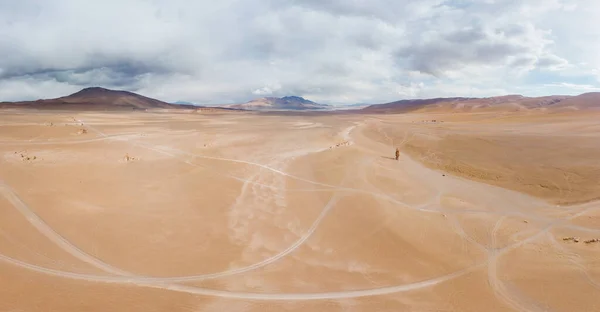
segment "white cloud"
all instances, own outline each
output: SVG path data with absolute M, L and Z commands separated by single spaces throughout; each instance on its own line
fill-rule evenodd
M 271 95 L 278 90 L 282 89 L 281 88 L 281 86 L 277 83 L 273 83 L 261 88 L 252 91 L 252 94 L 263 96 L 266 95 Z
M 568 83 L 562 82 L 564 83 L 543 84 L 543 87 L 558 88 L 564 89 L 575 90 L 583 92 L 593 92 L 600 91 L 600 87 L 587 84 L 578 84 Z
M 84 2 L 76 0 L 34 1 L 0 1 L 0 101 L 59 96 L 79 88 L 96 85 L 129 90 L 169 101 L 186 100 L 198 103 L 225 103 L 246 101 L 257 96 L 300 95 L 316 101 L 331 103 L 384 102 L 409 97 L 492 95 L 542 89 L 546 92 L 562 91 L 569 86 L 552 89 L 539 73 L 564 77 L 554 83 L 571 83 L 574 91 L 582 83 L 567 80 L 576 77 L 596 77 L 600 86 L 600 30 L 594 26 L 600 13 L 600 3 L 593 0 L 468 1 L 416 0 L 392 1 L 300 0 L 296 1 L 246 0 L 193 1 L 189 0 L 110 0 L 99 2 Z
M 6 79 L 0 80 L 0 101 L 10 101 L 33 100 L 44 98 L 54 98 L 59 97 L 79 91 L 79 87 L 62 83 L 52 79 L 44 80 L 40 80 L 29 78 L 25 78 L 21 79 Z
M 425 85 L 423 82 L 415 83 L 416 82 L 412 82 L 408 85 L 404 86 L 399 86 L 397 90 L 397 93 L 402 97 L 409 98 L 413 98 L 417 97 L 422 89 L 424 89 Z

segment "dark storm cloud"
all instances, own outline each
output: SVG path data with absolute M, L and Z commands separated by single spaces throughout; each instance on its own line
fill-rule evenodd
M 540 38 L 541 32 L 536 32 L 534 28 L 519 24 L 513 24 L 496 27 L 488 21 L 462 10 L 452 9 L 438 11 L 432 22 L 432 28 L 424 35 L 419 31 L 420 25 L 416 24 L 409 29 L 411 35 L 409 41 L 397 50 L 395 55 L 398 60 L 399 64 L 403 64 L 413 70 L 439 77 L 444 76 L 446 72 L 451 71 L 455 72 L 467 67 L 480 66 L 525 66 L 525 62 L 514 61 L 514 59 L 526 59 L 537 58 L 536 56 L 546 43 Z
M 409 65 L 411 69 L 425 73 L 438 76 L 447 70 L 455 70 L 467 65 L 488 64 L 492 64 L 504 61 L 510 56 L 528 51 L 527 47 L 518 44 L 505 42 L 495 42 L 492 40 L 483 40 L 488 38 L 479 31 L 470 32 L 458 31 L 425 43 L 403 47 L 397 53 L 397 57 L 409 60 Z
M 15 1 L 0 0 L 0 100 L 52 96 L 79 88 L 98 85 L 118 89 L 134 90 L 169 101 L 182 100 L 219 103 L 228 100 L 249 100 L 252 96 L 288 95 L 313 96 L 320 101 L 387 101 L 401 95 L 455 88 L 445 80 L 436 81 L 434 77 L 452 76 L 457 84 L 466 84 L 488 77 L 500 76 L 509 68 L 563 68 L 568 62 L 553 53 L 551 35 L 536 24 L 536 17 L 557 6 L 561 0 L 532 0 L 525 3 L 513 0 L 481 1 L 455 0 L 283 0 L 230 0 L 208 1 L 174 0 L 116 0 L 94 1 L 64 0 L 42 1 L 29 0 Z
M 123 60 L 106 58 L 103 62 L 96 61 L 91 61 L 86 65 L 74 68 L 50 68 L 20 67 L 10 67 L 0 75 L 0 79 L 7 79 L 22 76 L 46 77 L 59 79 L 59 81 L 69 82 L 69 74 L 80 75 L 92 72 L 95 70 L 104 70 L 112 76 L 125 78 L 126 77 L 134 78 L 134 77 L 146 74 L 163 74 L 171 72 L 166 68 L 149 63 L 144 63 L 133 60 Z

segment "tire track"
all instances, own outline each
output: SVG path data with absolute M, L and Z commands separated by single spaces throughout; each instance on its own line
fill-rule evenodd
M 514 310 L 523 312 L 536 311 L 540 311 L 539 307 L 536 305 L 532 307 L 531 305 L 527 306 L 519 300 L 514 298 L 519 296 L 510 292 L 502 281 L 498 277 L 498 258 L 496 252 L 498 250 L 497 245 L 497 234 L 502 224 L 507 217 L 503 216 L 496 223 L 491 233 L 491 247 L 492 253 L 489 258 L 488 271 L 488 283 L 495 295 L 500 301 Z
M 117 275 L 128 276 L 132 274 L 114 267 L 87 253 L 71 243 L 66 239 L 55 231 L 41 218 L 30 209 L 9 186 L 5 184 L 3 180 L 0 180 L 0 192 L 29 222 L 33 226 L 48 239 L 61 248 L 76 258 L 97 268 L 111 274 Z
M 137 277 L 146 281 L 159 282 L 173 282 L 196 281 L 200 280 L 211 279 L 243 273 L 268 265 L 284 257 L 295 250 L 309 238 L 329 211 L 337 199 L 334 201 L 330 200 L 326 205 L 319 216 L 311 226 L 306 234 L 304 235 L 292 245 L 281 252 L 258 263 L 246 267 L 220 272 L 207 274 L 178 277 L 165 278 L 143 277 L 115 268 L 108 264 L 78 248 L 56 232 L 49 226 L 23 202 L 17 196 L 12 189 L 10 193 L 3 193 L 11 202 L 38 230 L 53 242 L 66 251 L 77 258 L 106 272 L 117 275 Z M 0 186 L 5 186 L 2 190 L 10 190 L 7 185 L 0 180 Z M 178 156 L 161 150 L 156 150 L 174 157 Z M 102 131 L 96 130 L 94 131 L 101 135 L 105 135 Z M 193 166 L 197 165 L 186 161 L 186 163 Z M 247 179 L 246 183 L 252 183 L 251 179 Z M 271 167 L 263 166 L 267 168 Z
M 581 271 L 587 281 L 594 287 L 600 291 L 600 283 L 593 278 L 589 273 L 588 269 L 582 261 L 580 256 L 577 254 L 568 250 L 560 244 L 552 234 L 548 232 L 547 235 L 550 241 L 555 248 L 563 252 L 567 257 L 570 262 Z
M 582 210 L 574 215 L 554 221 L 543 228 L 537 233 L 521 241 L 500 249 L 495 249 L 488 261 L 488 281 L 496 294 L 500 294 L 500 299 L 512 308 L 521 311 L 529 312 L 530 311 L 545 311 L 535 303 L 523 298 L 522 301 L 530 301 L 526 304 L 524 304 L 515 299 L 510 297 L 509 292 L 501 281 L 497 277 L 497 261 L 499 257 L 513 250 L 533 241 L 539 237 L 546 234 L 553 228 L 585 214 L 590 210 L 599 209 L 593 206 Z M 502 219 L 501 218 L 496 225 L 495 230 Z M 523 297 L 522 295 L 515 295 L 519 297 Z
M 140 133 L 124 133 L 120 134 L 106 135 L 103 136 L 89 139 L 75 140 L 68 140 L 46 141 L 40 141 L 36 142 L 28 141 L 0 141 L 0 145 L 10 145 L 14 146 L 29 145 L 42 145 L 73 144 L 80 144 L 94 142 L 131 137 L 137 137 Z
M 598 207 L 590 207 L 573 216 L 549 224 L 537 233 L 521 241 L 497 250 L 495 254 L 487 260 L 483 262 L 449 274 L 413 283 L 361 290 L 333 292 L 272 294 L 243 292 L 233 292 L 172 284 L 156 283 L 149 282 L 133 277 L 122 277 L 100 276 L 67 272 L 45 268 L 20 261 L 0 254 L 0 259 L 8 263 L 40 273 L 61 277 L 92 282 L 128 284 L 200 295 L 237 299 L 262 300 L 276 301 L 281 300 L 314 300 L 335 299 L 354 298 L 368 296 L 383 295 L 427 288 L 462 276 L 488 265 L 491 260 L 533 241 L 553 228 Z
M 0 254 L 0 260 L 10 264 L 36 272 L 48 275 L 82 281 L 125 285 L 126 284 L 199 295 L 236 299 L 260 300 L 267 301 L 315 300 L 336 299 L 355 298 L 368 296 L 381 295 L 411 291 L 430 287 L 461 276 L 466 274 L 478 268 L 483 267 L 485 263 L 478 264 L 472 267 L 439 277 L 406 284 L 371 289 L 348 291 L 313 293 L 285 293 L 275 294 L 243 292 L 233 292 L 173 284 L 156 283 L 140 280 L 136 278 L 120 277 L 101 276 L 68 272 L 46 268 L 31 264 Z
M 414 283 L 371 289 L 341 292 L 275 294 L 232 292 L 199 288 L 180 285 L 172 285 L 160 283 L 151 283 L 139 277 L 121 277 L 99 276 L 66 272 L 44 268 L 23 262 L 6 256 L 0 255 L 0 259 L 19 266 L 42 273 L 70 278 L 90 281 L 116 283 L 127 283 L 142 286 L 196 294 L 238 299 L 273 300 L 311 300 L 348 298 L 386 294 L 414 290 L 432 286 L 461 276 L 486 265 L 489 261 L 475 265 L 453 273 L 438 277 Z M 512 245 L 497 250 L 495 257 L 498 257 L 509 251 L 522 246 L 534 240 L 539 236 L 549 231 L 552 227 L 557 226 L 583 214 L 596 207 L 590 207 L 571 217 L 558 220 L 551 223 L 538 233 Z M 323 186 L 330 186 L 316 181 L 304 180 L 310 183 Z M 362 191 L 361 190 L 349 188 L 339 188 L 338 190 Z M 250 163 L 248 162 L 228 159 L 231 161 Z M 294 177 L 283 172 L 282 174 L 290 177 Z M 413 208 L 406 204 L 403 205 L 409 208 Z M 430 211 L 431 212 L 440 212 L 440 210 Z M 264 168 L 276 172 L 270 168 Z M 222 157 L 221 160 L 227 160 Z M 255 163 L 250 164 L 261 165 Z

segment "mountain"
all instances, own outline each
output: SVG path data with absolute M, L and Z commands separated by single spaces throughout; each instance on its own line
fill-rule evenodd
M 159 109 L 194 109 L 199 108 L 196 106 L 171 104 L 134 93 L 126 91 L 113 90 L 97 87 L 89 87 L 81 90 L 70 95 L 53 99 L 45 99 L 33 101 L 15 102 L 0 102 L 0 108 L 26 108 L 49 109 L 72 109 L 95 110 L 119 110 L 126 109 L 130 110 Z
M 374 112 L 406 112 L 432 105 L 440 105 L 459 102 L 465 101 L 470 98 L 466 98 L 457 97 L 455 98 L 444 98 L 422 99 L 416 99 L 402 100 L 381 104 L 376 104 L 368 106 L 362 109 L 363 111 Z
M 520 95 L 510 95 L 482 98 L 465 98 L 461 97 L 424 99 L 402 100 L 388 103 L 371 105 L 362 109 L 363 112 L 376 113 L 399 113 L 415 111 L 418 112 L 455 112 L 500 111 L 528 111 L 532 110 L 543 111 L 555 111 L 600 109 L 600 92 L 594 93 L 587 93 L 576 96 L 555 95 L 551 96 L 533 97 L 527 97 Z
M 332 109 L 335 110 L 359 110 L 367 107 L 371 105 L 372 104 L 364 103 L 355 103 L 353 104 L 342 104 L 334 106 L 332 106 Z
M 566 98 L 558 103 L 554 104 L 555 107 L 563 109 L 574 110 L 599 109 L 600 109 L 600 92 L 588 92 L 590 93 L 585 93 L 577 96 L 571 97 Z
M 174 101 L 176 102 L 172 102 L 171 104 L 184 105 L 192 105 L 197 106 L 196 104 L 191 102 L 185 101 Z
M 246 103 L 229 105 L 228 107 L 249 110 L 314 110 L 329 109 L 330 105 L 316 103 L 297 96 L 287 96 L 282 98 L 272 97 L 266 97 L 253 100 Z

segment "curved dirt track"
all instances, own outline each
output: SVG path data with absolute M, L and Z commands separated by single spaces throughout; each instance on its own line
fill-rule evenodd
M 166 114 L 131 114 L 138 123 L 113 124 L 108 116 L 88 114 L 73 119 L 88 129 L 88 138 L 3 142 L 0 147 L 9 166 L 0 167 L 0 207 L 7 217 L 0 225 L 8 239 L 0 245 L 0 273 L 20 287 L 0 293 L 7 300 L 1 308 L 36 310 L 25 303 L 11 300 L 18 288 L 51 295 L 53 291 L 28 284 L 33 278 L 61 283 L 77 296 L 86 296 L 90 289 L 137 291 L 139 300 L 153 301 L 153 291 L 161 291 L 165 297 L 182 295 L 199 310 L 212 310 L 215 306 L 245 310 L 284 309 L 303 311 L 309 303 L 314 310 L 371 310 L 380 307 L 409 310 L 512 311 L 564 310 L 564 305 L 550 297 L 560 295 L 577 301 L 580 309 L 593 311 L 594 301 L 587 296 L 598 291 L 600 268 L 594 258 L 598 245 L 566 244 L 557 235 L 566 232 L 581 236 L 598 235 L 598 227 L 579 221 L 600 216 L 600 204 L 593 202 L 561 208 L 534 197 L 433 171 L 403 154 L 399 162 L 389 158 L 394 143 L 377 117 L 316 117 L 312 127 L 297 127 L 309 118 L 295 117 L 243 118 L 221 116 L 223 124 L 207 123 L 205 116 L 170 116 Z M 93 309 L 135 310 L 135 304 L 122 298 L 107 304 L 97 297 Z M 33 242 L 61 251 L 61 259 L 43 260 L 50 255 L 28 252 L 22 247 Z M 35 162 L 17 162 L 13 153 L 27 144 L 28 153 L 46 155 Z M 48 305 L 65 309 L 77 309 L 76 301 L 49 301 Z M 152 120 L 153 131 L 129 136 L 146 120 Z M 178 126 L 178 118 L 185 118 L 187 130 L 172 136 L 170 130 Z M 549 292 L 539 293 L 535 288 L 548 283 L 557 283 Z M 559 285 L 560 279 L 573 280 L 578 289 Z M 35 124 L 36 116 L 25 116 L 25 123 Z M 70 270 L 69 266 L 90 268 L 85 272 Z M 11 222 L 20 222 L 29 226 L 11 227 Z M 564 263 L 562 253 L 568 253 L 570 261 Z M 411 137 L 405 136 L 398 144 L 405 144 Z M 125 162 L 123 154 L 135 157 Z M 188 310 L 175 304 L 175 310 Z

